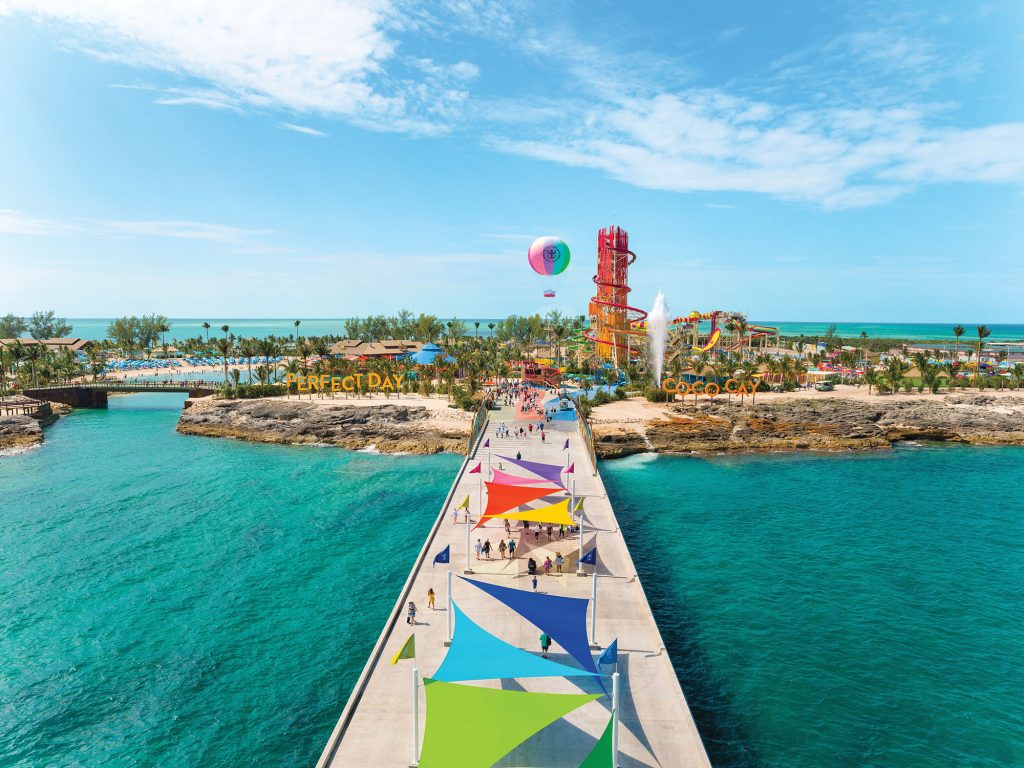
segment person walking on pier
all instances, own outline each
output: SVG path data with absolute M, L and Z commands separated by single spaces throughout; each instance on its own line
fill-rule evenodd
M 427 594 L 428 606 L 431 610 L 436 610 L 435 605 L 435 594 L 433 588 L 428 588 Z
M 537 590 L 538 582 L 536 575 L 534 575 L 532 579 L 532 587 L 534 592 L 538 591 Z
M 549 576 L 551 571 L 552 566 L 552 562 L 550 556 L 546 556 L 543 566 L 545 574 L 545 576 Z
M 408 606 L 407 624 L 415 625 L 416 607 L 414 601 L 409 601 Z
M 482 550 L 482 546 L 481 541 L 478 537 L 476 544 L 474 546 L 477 561 L 478 559 L 479 561 Z
M 548 652 L 550 647 L 552 643 L 551 638 L 545 633 L 540 634 L 540 644 L 542 652 L 542 657 L 547 659 Z
M 562 567 L 564 563 L 564 559 L 560 552 L 556 552 L 555 562 L 558 573 L 562 573 Z
M 484 543 L 482 549 L 485 559 L 489 560 L 491 551 L 491 544 L 488 538 Z
M 501 556 L 501 559 L 505 560 L 506 554 L 507 546 L 504 539 L 499 541 L 498 550 Z
M 511 560 L 515 559 L 515 555 L 516 545 L 515 540 L 510 538 L 508 543 L 508 547 L 509 559 Z

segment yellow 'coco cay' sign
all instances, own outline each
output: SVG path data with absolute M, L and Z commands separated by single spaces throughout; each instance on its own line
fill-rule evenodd
M 372 372 L 367 374 L 358 373 L 344 377 L 326 374 L 305 376 L 288 373 L 285 377 L 284 382 L 288 387 L 295 383 L 299 392 L 311 391 L 350 392 L 360 391 L 364 378 L 367 387 L 372 390 L 389 391 L 399 390 L 406 375 L 382 375 Z
M 692 383 L 677 380 L 673 378 L 666 378 L 662 383 L 663 390 L 669 393 L 684 395 L 682 396 L 704 394 L 712 398 L 720 394 L 723 390 L 716 382 L 710 382 L 696 381 Z M 730 378 L 724 386 L 724 391 L 730 394 L 744 395 L 756 393 L 762 381 L 756 379 L 749 385 Z

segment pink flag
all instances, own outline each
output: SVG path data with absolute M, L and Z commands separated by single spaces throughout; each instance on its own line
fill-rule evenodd
M 475 468 L 471 469 L 468 473 L 469 474 L 477 474 L 481 473 L 481 464 L 479 461 Z
M 567 475 L 569 473 L 574 473 L 574 469 L 575 465 L 573 461 L 570 465 L 566 471 Z

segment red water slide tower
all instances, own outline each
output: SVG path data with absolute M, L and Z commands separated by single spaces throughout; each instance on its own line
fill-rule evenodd
M 589 302 L 590 327 L 584 336 L 595 343 L 596 354 L 599 359 L 612 362 L 619 367 L 628 363 L 629 359 L 638 350 L 639 344 L 630 344 L 630 336 L 640 333 L 631 327 L 631 323 L 644 320 L 648 313 L 628 305 L 628 268 L 638 258 L 629 248 L 628 233 L 617 225 L 599 230 L 597 241 L 597 274 L 592 278 L 597 287 L 596 295 Z

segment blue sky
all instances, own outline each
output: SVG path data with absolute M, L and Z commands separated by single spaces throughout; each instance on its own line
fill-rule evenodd
M 581 314 L 592 291 L 597 228 L 615 223 L 627 228 L 639 258 L 631 274 L 634 304 L 648 308 L 661 287 L 673 311 L 736 309 L 756 318 L 792 320 L 1023 322 L 1024 288 L 1024 4 L 1017 2 L 634 3 L 402 2 L 395 0 L 127 3 L 116 0 L 0 0 L 0 312 L 50 308 L 72 318 L 156 311 L 170 316 L 331 317 L 409 309 L 462 317 L 556 309 Z M 566 238 L 574 260 L 562 277 L 546 281 L 528 270 L 525 251 L 534 236 Z M 559 292 L 555 301 L 540 297 L 549 284 Z

